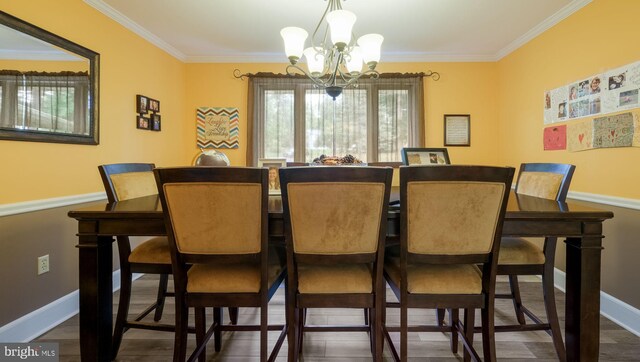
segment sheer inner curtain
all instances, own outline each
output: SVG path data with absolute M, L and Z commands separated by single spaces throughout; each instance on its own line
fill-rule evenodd
M 247 165 L 256 165 L 258 158 L 285 158 L 289 161 L 309 162 L 323 154 L 341 156 L 350 154 L 366 162 L 399 162 L 401 147 L 420 147 L 424 145 L 423 74 L 384 74 L 378 79 L 361 79 L 357 88 L 346 89 L 335 101 L 321 89 L 314 87 L 311 81 L 303 77 L 294 77 L 263 73 L 249 76 L 248 125 L 248 142 Z
M 19 129 L 82 135 L 88 135 L 90 131 L 88 113 L 89 78 L 87 73 L 79 73 L 63 72 L 57 73 L 29 72 L 25 73 L 14 71 L 2 70 L 0 74 L 0 128 Z

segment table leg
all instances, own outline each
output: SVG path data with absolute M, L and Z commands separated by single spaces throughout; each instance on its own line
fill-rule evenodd
M 81 361 L 110 361 L 110 352 L 112 333 L 112 237 L 100 237 L 93 235 L 82 235 L 83 226 L 81 221 L 78 246 L 79 252 L 79 306 Z
M 600 282 L 602 239 L 602 223 L 583 223 L 584 236 L 580 238 L 566 238 L 566 295 L 565 318 L 567 361 L 597 361 L 599 353 Z

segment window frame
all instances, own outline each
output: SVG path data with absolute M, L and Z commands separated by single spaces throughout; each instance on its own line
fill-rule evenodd
M 378 162 L 379 150 L 379 90 L 408 90 L 408 147 L 423 147 L 425 136 L 422 79 L 422 74 L 398 75 L 393 74 L 376 79 L 361 79 L 357 89 L 367 89 L 367 160 L 369 164 L 401 165 L 400 150 L 398 154 L 398 161 L 386 162 Z M 305 158 L 306 142 L 306 111 L 305 107 L 306 97 L 305 92 L 310 89 L 317 89 L 309 79 L 301 77 L 274 77 L 254 77 L 251 81 L 249 92 L 251 93 L 253 103 L 249 108 L 254 110 L 250 116 L 250 127 L 249 142 L 253 141 L 252 148 L 248 149 L 247 160 L 247 165 L 256 165 L 258 158 L 265 158 L 265 114 L 264 110 L 265 92 L 273 90 L 293 90 L 294 98 L 294 122 L 294 153 L 293 162 L 308 162 Z

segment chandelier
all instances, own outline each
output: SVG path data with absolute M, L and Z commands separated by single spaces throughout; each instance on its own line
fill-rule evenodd
M 369 34 L 362 36 L 355 41 L 352 31 L 353 26 L 356 20 L 356 15 L 349 11 L 342 9 L 341 0 L 328 0 L 328 5 L 311 37 L 311 47 L 304 48 L 308 33 L 304 29 L 296 27 L 287 27 L 282 29 L 280 33 L 284 41 L 286 54 L 290 62 L 286 69 L 288 75 L 294 75 L 298 70 L 310 78 L 317 87 L 324 88 L 327 94 L 335 100 L 341 93 L 343 89 L 352 86 L 357 86 L 358 79 L 366 74 L 376 78 L 380 75 L 375 69 L 380 59 L 380 50 L 384 37 L 378 34 Z M 298 61 L 304 55 L 307 65 L 307 70 L 298 65 Z M 363 71 L 363 64 L 367 65 L 367 69 Z

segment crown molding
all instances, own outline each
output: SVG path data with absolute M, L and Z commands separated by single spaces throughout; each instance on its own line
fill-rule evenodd
M 544 32 L 579 10 L 593 1 L 594 0 L 574 0 L 565 6 L 557 12 L 546 19 L 502 49 L 495 54 L 496 61 L 503 58 L 527 43 Z
M 471 54 L 423 53 L 383 53 L 382 57 L 385 62 L 491 62 L 498 61 L 511 53 L 593 1 L 594 0 L 574 0 L 511 43 L 494 54 Z M 183 53 L 101 0 L 83 0 L 89 5 L 138 35 L 180 60 L 187 63 L 281 63 L 287 60 L 283 54 L 262 53 L 256 54 L 247 54 L 190 56 Z
M 104 14 L 149 42 L 163 50 L 179 60 L 184 61 L 185 63 L 187 56 L 157 36 L 141 26 L 120 12 L 101 0 L 85 0 L 83 1 Z
M 486 54 L 458 54 L 436 53 L 383 53 L 381 61 L 385 63 L 394 62 L 416 63 L 423 62 L 493 62 L 498 60 L 494 55 Z M 288 62 L 283 54 L 266 54 L 242 54 L 219 56 L 186 56 L 185 63 L 284 63 Z

